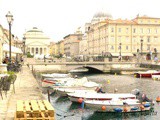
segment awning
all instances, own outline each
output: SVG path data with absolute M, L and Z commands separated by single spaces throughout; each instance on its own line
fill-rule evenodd
M 122 53 L 121 52 L 121 56 L 133 56 L 133 54 L 131 53 Z M 120 54 L 120 53 L 111 53 L 112 56 L 119 56 Z
M 13 46 L 11 46 L 11 52 L 13 53 L 17 53 L 22 54 L 23 53 L 21 49 Z M 8 52 L 9 52 L 9 45 L 7 44 L 3 44 L 3 51 Z

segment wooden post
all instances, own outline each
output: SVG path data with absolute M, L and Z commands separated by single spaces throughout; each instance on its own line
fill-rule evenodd
M 50 103 L 50 96 L 49 89 L 47 89 L 48 96 L 48 100 Z

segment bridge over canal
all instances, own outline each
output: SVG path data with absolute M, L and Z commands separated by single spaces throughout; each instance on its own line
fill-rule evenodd
M 42 69 L 48 71 L 46 70 L 50 71 L 53 70 L 53 71 L 55 70 L 60 71 L 64 71 L 69 72 L 67 71 L 73 70 L 79 68 L 86 68 L 90 71 L 99 72 L 103 72 L 120 71 L 134 71 L 141 70 L 143 69 L 139 67 L 139 64 L 137 64 L 134 62 L 58 62 L 52 63 L 36 62 L 38 63 L 30 64 L 29 65 L 32 70 L 37 70 Z

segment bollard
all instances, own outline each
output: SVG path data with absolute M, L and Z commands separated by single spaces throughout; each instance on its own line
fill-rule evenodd
M 107 80 L 107 84 L 110 84 L 110 80 Z
M 84 109 L 84 101 L 82 101 L 81 106 L 82 109 Z
M 50 103 L 50 96 L 49 89 L 47 89 L 48 96 L 48 100 Z

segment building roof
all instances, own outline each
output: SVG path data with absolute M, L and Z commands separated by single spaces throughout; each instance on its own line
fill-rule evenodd
M 30 30 L 26 32 L 41 32 L 44 33 L 36 27 L 34 27 Z

